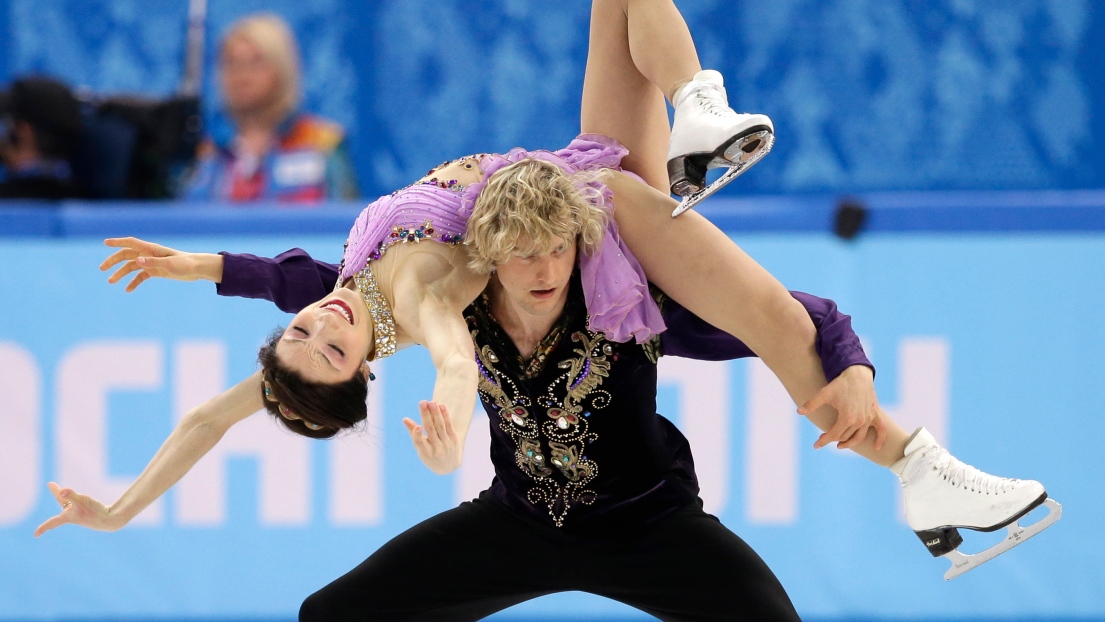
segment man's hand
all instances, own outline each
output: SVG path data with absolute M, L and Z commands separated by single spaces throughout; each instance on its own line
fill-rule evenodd
M 100 266 L 100 271 L 106 271 L 119 264 L 123 264 L 109 277 L 108 282 L 112 284 L 116 283 L 132 272 L 139 272 L 127 285 L 125 291 L 132 292 L 142 283 L 152 277 L 166 278 L 185 281 L 206 280 L 218 283 L 222 281 L 223 257 L 217 254 L 183 252 L 132 237 L 126 238 L 111 238 L 104 241 L 106 246 L 120 249 L 108 257 Z
M 818 449 L 836 441 L 839 449 L 854 448 L 866 439 L 869 427 L 876 429 L 875 449 L 880 450 L 887 437 L 886 415 L 879 406 L 873 383 L 873 371 L 864 365 L 855 365 L 848 368 L 798 409 L 798 414 L 807 415 L 826 405 L 832 406 L 839 414 L 831 429 L 820 435 L 814 446 Z
M 447 474 L 460 467 L 463 449 L 453 428 L 452 419 L 445 406 L 435 402 L 422 400 L 419 405 L 423 425 L 419 425 L 409 418 L 404 418 L 403 423 L 407 428 L 420 458 L 435 474 Z

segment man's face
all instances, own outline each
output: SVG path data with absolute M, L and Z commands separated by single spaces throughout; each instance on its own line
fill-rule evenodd
M 496 265 L 496 272 L 506 298 L 502 302 L 511 306 L 516 313 L 540 318 L 555 317 L 561 313 L 567 300 L 569 285 L 576 261 L 577 246 L 575 241 L 557 240 L 547 248 L 521 253 L 512 254 L 508 261 Z M 520 244 L 521 249 L 529 245 Z

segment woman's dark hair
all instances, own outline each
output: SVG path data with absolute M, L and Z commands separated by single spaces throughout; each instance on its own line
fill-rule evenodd
M 276 346 L 284 332 L 284 328 L 278 328 L 266 341 L 259 351 L 258 359 L 262 367 L 263 380 L 271 387 L 271 395 L 263 395 L 264 408 L 287 428 L 299 435 L 314 438 L 331 438 L 341 430 L 353 427 L 367 418 L 366 400 L 368 391 L 368 383 L 365 373 L 359 371 L 350 379 L 339 383 L 329 384 L 310 381 L 281 362 L 276 355 Z M 302 419 L 287 419 L 279 412 L 281 406 Z M 316 430 L 307 426 L 306 421 L 323 427 Z

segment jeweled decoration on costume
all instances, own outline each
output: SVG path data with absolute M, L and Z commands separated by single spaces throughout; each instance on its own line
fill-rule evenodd
M 589 399 L 591 410 L 604 408 L 611 400 L 610 394 L 598 387 L 609 374 L 611 364 L 607 356 L 616 355 L 613 348 L 602 335 L 588 332 L 572 332 L 571 339 L 582 346 L 572 350 L 576 356 L 559 363 L 557 367 L 567 371 L 558 375 L 537 401 L 546 409 L 543 425 L 538 426 L 531 413 L 532 406 L 528 394 L 497 368 L 500 357 L 486 344 L 475 352 L 480 375 L 479 390 L 485 400 L 491 403 L 498 414 L 498 427 L 513 438 L 517 447 L 515 457 L 518 467 L 533 479 L 534 485 L 526 494 L 529 503 L 546 506 L 554 524 L 562 528 L 569 509 L 576 503 L 592 505 L 598 494 L 587 487 L 598 475 L 598 465 L 584 454 L 585 448 L 599 437 L 590 431 L 582 403 Z M 536 376 L 542 369 L 543 360 L 534 364 L 520 364 L 525 373 Z M 553 340 L 542 354 L 551 354 L 557 342 Z M 471 333 L 475 342 L 480 331 L 473 326 Z M 556 396 L 557 389 L 566 396 L 562 403 Z
M 370 266 L 366 267 L 354 275 L 353 279 L 365 302 L 374 324 L 375 345 L 371 360 L 377 360 L 393 355 L 397 347 L 395 322 L 390 308 L 378 285 Z

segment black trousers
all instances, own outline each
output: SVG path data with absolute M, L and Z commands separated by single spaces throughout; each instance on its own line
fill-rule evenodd
M 747 620 L 760 622 L 800 620 L 786 592 L 764 561 L 743 541 L 695 503 L 639 533 L 616 532 L 599 537 L 572 536 L 511 511 L 486 495 L 426 520 L 388 542 L 357 567 L 309 597 L 300 608 L 300 622 L 347 622 L 414 620 L 422 622 L 476 620 L 529 599 L 562 591 L 583 591 L 616 600 L 668 621 Z

